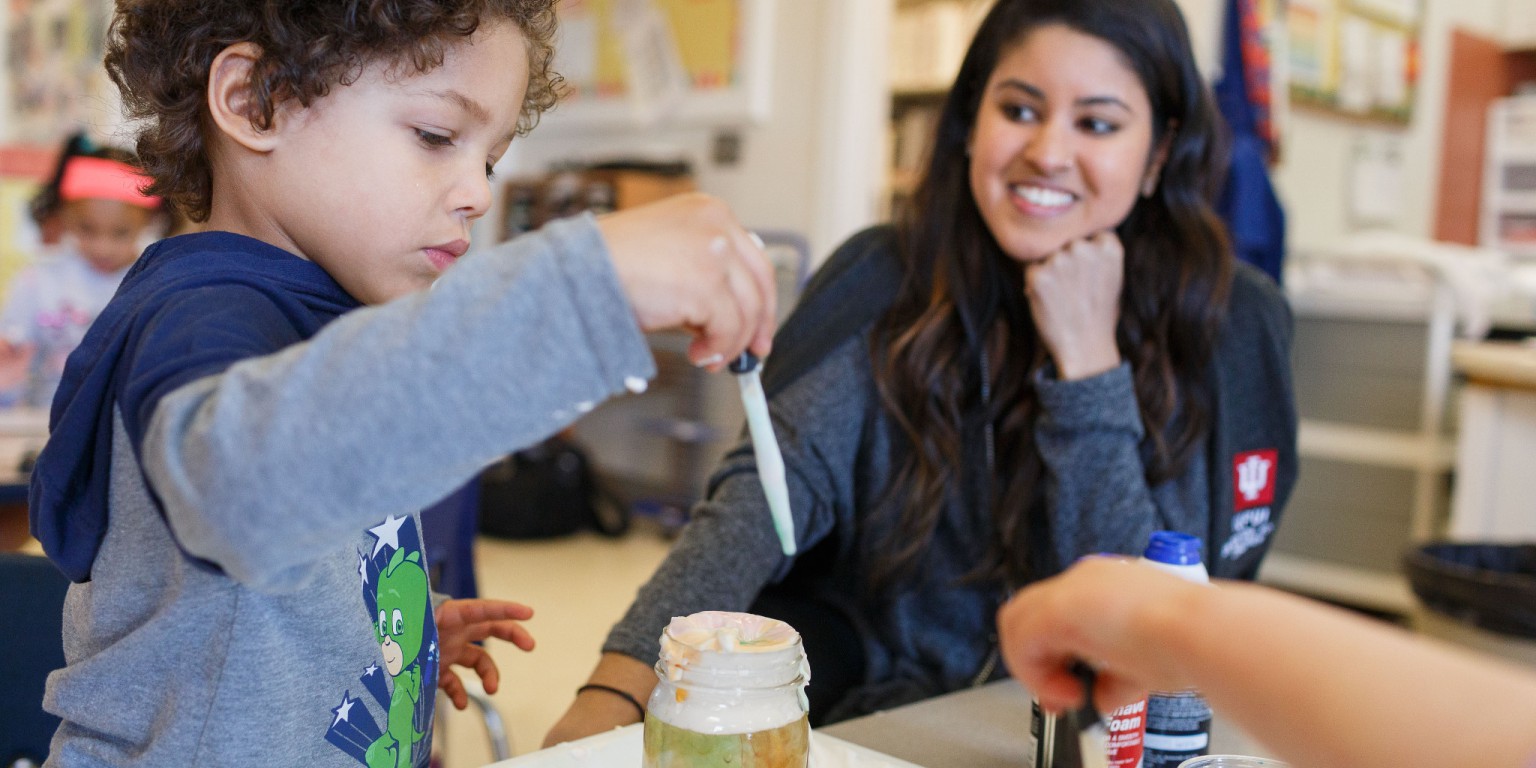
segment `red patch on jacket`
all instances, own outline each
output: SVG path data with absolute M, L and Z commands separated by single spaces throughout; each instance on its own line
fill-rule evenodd
M 1274 495 L 1276 470 L 1278 461 L 1278 451 L 1273 448 L 1238 453 L 1233 460 L 1234 509 L 1241 510 L 1272 504 Z

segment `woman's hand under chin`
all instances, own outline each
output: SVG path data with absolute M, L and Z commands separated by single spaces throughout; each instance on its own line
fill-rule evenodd
M 1077 380 L 1101 374 L 1118 366 L 1122 360 L 1115 339 L 1124 280 L 1124 254 L 1121 242 L 1113 231 L 1105 231 L 1068 243 L 1042 260 L 1024 265 L 1025 291 L 1038 332 L 1054 362 L 1061 380 Z

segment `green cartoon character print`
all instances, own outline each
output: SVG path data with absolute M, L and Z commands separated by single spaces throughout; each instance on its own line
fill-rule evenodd
M 362 608 L 356 627 L 362 631 L 356 653 L 359 688 L 342 691 L 340 702 L 329 710 L 324 738 L 358 765 L 427 768 L 431 762 L 430 750 L 440 658 L 426 567 L 426 555 L 417 525 L 411 516 L 392 516 L 367 531 L 368 541 L 357 552 L 357 572 Z
M 377 618 L 375 637 L 380 646 L 386 670 L 393 680 L 384 733 L 367 748 L 366 763 L 370 768 L 402 768 L 412 765 L 412 747 L 426 736 L 415 725 L 417 704 L 423 695 L 432 695 L 433 691 L 423 691 L 423 671 L 418 661 L 424 638 L 424 628 L 430 606 L 428 578 L 422 566 L 420 552 L 397 549 L 378 577 L 376 590 Z

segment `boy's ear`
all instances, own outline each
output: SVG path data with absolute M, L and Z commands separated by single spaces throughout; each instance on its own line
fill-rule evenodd
M 258 126 L 258 104 L 253 92 L 251 79 L 256 63 L 262 55 L 262 49 L 253 42 L 241 42 L 228 46 L 217 55 L 210 66 L 208 94 L 208 107 L 212 121 L 225 136 L 250 150 L 263 153 L 272 150 L 276 137 L 275 124 L 264 129 Z

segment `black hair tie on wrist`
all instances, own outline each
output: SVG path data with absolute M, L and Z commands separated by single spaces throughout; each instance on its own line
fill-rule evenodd
M 578 688 L 576 692 L 578 696 L 583 692 L 589 690 L 597 690 L 609 692 L 622 698 L 631 704 L 637 711 L 642 721 L 646 715 L 645 710 L 641 703 L 632 695 L 628 692 L 618 688 L 606 685 L 593 683 L 588 683 Z

